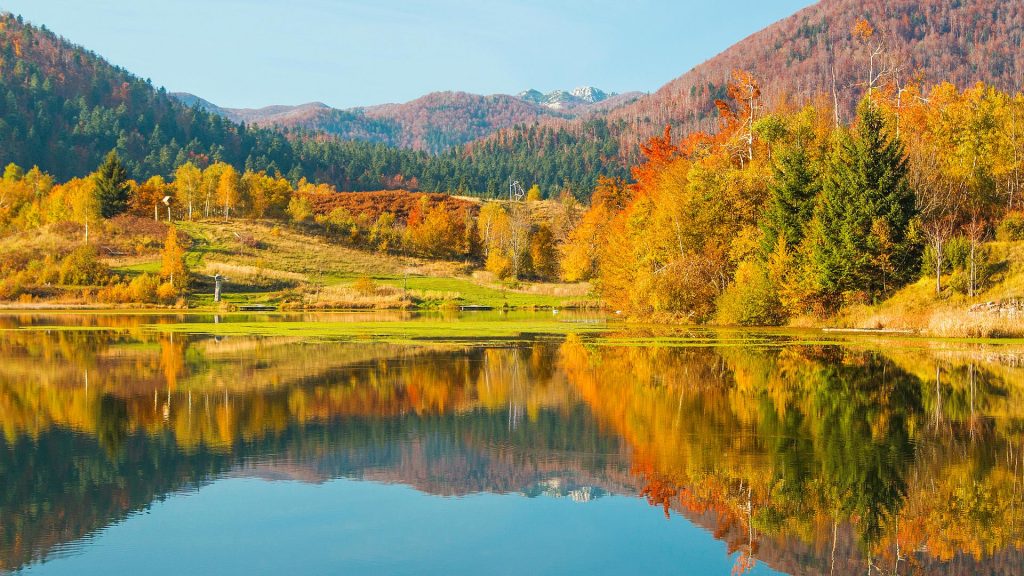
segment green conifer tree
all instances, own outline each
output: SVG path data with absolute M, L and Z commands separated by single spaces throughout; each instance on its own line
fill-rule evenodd
M 868 99 L 858 106 L 858 120 L 854 131 L 844 133 L 830 161 L 816 213 L 816 240 L 812 255 L 819 285 L 826 296 L 838 297 L 851 292 L 861 292 L 872 302 L 905 283 L 917 270 L 920 251 L 910 234 L 910 223 L 916 212 L 914 195 L 907 181 L 907 162 L 901 142 L 889 134 L 881 113 Z
M 766 256 L 776 250 L 780 238 L 784 239 L 788 246 L 795 247 L 805 238 L 805 230 L 813 215 L 815 201 L 821 186 L 805 147 L 801 144 L 797 143 L 778 154 L 775 169 L 775 178 L 769 189 L 770 193 L 762 226 L 763 233 L 762 250 Z
M 100 211 L 103 218 L 110 218 L 126 211 L 129 190 L 127 172 L 116 152 L 112 150 L 107 156 L 103 163 L 95 174 L 95 184 L 96 194 L 100 204 Z

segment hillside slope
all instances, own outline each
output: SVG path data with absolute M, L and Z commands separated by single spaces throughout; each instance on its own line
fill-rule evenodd
M 270 131 L 244 131 L 221 117 L 186 107 L 145 81 L 80 47 L 72 45 L 44 28 L 36 28 L 9 14 L 0 14 L 0 160 L 29 166 L 37 165 L 61 178 L 81 175 L 93 169 L 107 152 L 116 147 L 123 151 L 130 171 L 137 176 L 168 172 L 185 160 L 218 157 L 234 163 L 266 167 L 273 163 L 290 169 L 293 160 L 283 137 Z
M 834 69 L 836 90 L 842 114 L 848 118 L 862 91 L 869 70 L 870 48 L 851 33 L 856 21 L 865 17 L 877 31 L 869 43 L 884 46 L 883 60 L 897 63 L 901 83 L 916 78 L 927 85 L 948 80 L 961 87 L 982 81 L 1014 94 L 1024 85 L 1024 53 L 1020 49 L 1024 36 L 1024 2 L 999 0 L 823 0 L 752 35 L 668 83 L 655 92 L 607 113 L 608 137 L 618 140 L 619 161 L 635 162 L 639 143 L 662 132 L 666 125 L 672 125 L 676 135 L 717 130 L 719 121 L 714 101 L 725 98 L 733 69 L 749 70 L 760 83 L 764 99 L 768 104 L 787 98 L 799 103 L 832 91 Z M 581 134 L 590 130 L 583 121 L 549 123 L 545 124 L 564 133 Z M 517 127 L 491 138 L 492 142 L 515 141 L 524 137 L 525 128 Z
M 415 173 L 423 161 L 421 155 L 371 144 L 324 142 L 311 138 L 291 137 L 274 130 L 241 126 L 217 114 L 179 102 L 167 92 L 42 27 L 36 27 L 11 14 L 0 12 L 0 166 L 13 162 L 26 167 L 37 166 L 61 180 L 82 176 L 94 170 L 109 151 L 116 148 L 132 178 L 144 179 L 154 175 L 169 176 L 177 166 L 190 161 L 201 167 L 215 161 L 225 161 L 240 169 L 263 170 L 324 181 L 348 189 L 378 189 L 394 175 Z
M 1020 89 L 1024 75 L 1024 3 L 989 0 L 938 2 L 931 0 L 824 0 L 751 36 L 650 94 L 617 108 L 612 98 L 594 104 L 596 112 L 569 119 L 558 115 L 532 116 L 541 106 L 513 97 L 485 97 L 452 93 L 433 94 L 407 104 L 337 112 L 317 104 L 269 111 L 289 120 L 286 132 L 240 126 L 199 106 L 187 106 L 146 82 L 41 28 L 35 28 L 8 14 L 0 18 L 0 161 L 38 166 L 62 179 L 91 172 L 106 152 L 116 147 L 136 179 L 170 172 L 187 160 L 203 164 L 220 158 L 240 168 L 264 169 L 333 184 L 343 190 L 370 190 L 395 186 L 399 175 L 406 186 L 420 190 L 485 195 L 507 193 L 510 178 L 540 185 L 544 194 L 555 195 L 566 188 L 586 198 L 599 175 L 628 177 L 628 166 L 638 161 L 638 144 L 672 124 L 676 137 L 695 130 L 716 130 L 719 122 L 713 101 L 724 96 L 732 69 L 748 69 L 759 80 L 767 105 L 787 96 L 798 102 L 832 90 L 832 70 L 840 106 L 847 118 L 867 69 L 870 49 L 854 39 L 851 29 L 858 18 L 869 17 L 886 50 L 899 64 L 901 80 L 918 76 L 927 84 L 949 79 L 963 86 L 980 80 L 1012 92 Z M 477 114 L 486 98 L 494 98 L 499 113 Z M 443 152 L 435 156 L 396 147 Z
M 635 129 L 637 138 L 658 133 L 665 124 L 677 125 L 683 132 L 714 129 L 716 120 L 711 115 L 714 99 L 723 97 L 733 69 L 748 70 L 759 80 L 766 99 L 776 100 L 784 95 L 804 101 L 831 90 L 833 68 L 841 106 L 850 113 L 861 91 L 856 87 L 866 81 L 869 65 L 869 48 L 851 33 L 858 19 L 866 18 L 876 30 L 872 45 L 882 42 L 886 55 L 897 62 L 903 83 L 918 76 L 927 84 L 946 80 L 963 87 L 981 81 L 1011 93 L 1020 90 L 1024 79 L 1024 54 L 1019 50 L 1024 36 L 1024 2 L 999 0 L 823 0 L 752 35 L 662 87 L 658 91 L 612 113 L 612 119 L 642 120 Z

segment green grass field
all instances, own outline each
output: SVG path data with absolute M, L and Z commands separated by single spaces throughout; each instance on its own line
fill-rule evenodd
M 486 283 L 473 279 L 465 263 L 428 260 L 352 249 L 296 230 L 257 222 L 225 221 L 208 221 L 178 224 L 193 240 L 185 260 L 193 274 L 201 280 L 193 287 L 189 307 L 214 308 L 212 283 L 208 279 L 218 272 L 228 279 L 221 300 L 229 305 L 292 303 L 324 288 L 349 286 L 361 279 L 370 279 L 376 285 L 401 291 L 415 307 L 424 309 L 469 306 L 496 308 L 558 308 L 597 303 L 586 295 L 589 289 L 584 285 L 557 285 L 521 283 L 513 288 L 496 283 Z M 159 271 L 159 259 L 120 267 L 118 271 L 130 273 Z M 243 238 L 256 238 L 260 247 L 244 242 Z M 369 298 L 358 307 L 374 307 L 375 303 Z M 390 307 L 382 299 L 376 307 Z

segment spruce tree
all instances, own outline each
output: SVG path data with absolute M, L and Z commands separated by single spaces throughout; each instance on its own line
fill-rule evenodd
M 766 256 L 776 250 L 780 238 L 784 239 L 789 248 L 799 244 L 805 236 L 805 229 L 813 215 L 814 203 L 820 189 L 820 184 L 805 147 L 801 144 L 797 143 L 781 152 L 777 157 L 774 180 L 769 188 L 770 195 L 762 224 L 763 235 L 762 251 Z
M 111 151 L 95 175 L 95 182 L 96 194 L 99 201 L 102 218 L 110 218 L 124 212 L 127 208 L 127 204 L 129 188 L 127 178 L 127 172 L 115 151 Z
M 901 141 L 889 134 L 881 113 L 871 101 L 865 100 L 858 106 L 858 121 L 855 129 L 842 135 L 838 148 L 830 160 L 816 216 L 816 239 L 813 256 L 817 279 L 825 296 L 838 297 L 851 292 L 862 292 L 872 301 L 905 283 L 918 269 L 919 249 L 909 236 L 909 225 L 916 212 L 914 195 L 907 180 L 907 161 Z

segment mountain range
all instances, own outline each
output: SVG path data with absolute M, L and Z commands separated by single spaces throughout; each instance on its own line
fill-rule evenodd
M 168 176 L 179 163 L 224 160 L 240 168 L 263 169 L 330 183 L 341 189 L 364 190 L 404 186 L 416 189 L 494 195 L 505 189 L 509 177 L 540 185 L 547 195 L 566 187 L 584 198 L 599 175 L 628 176 L 628 166 L 638 159 L 638 144 L 670 125 L 677 137 L 696 130 L 715 131 L 720 122 L 714 100 L 725 98 L 732 71 L 746 69 L 759 81 L 765 106 L 808 103 L 826 94 L 823 105 L 838 101 L 840 115 L 848 119 L 863 90 L 871 53 L 878 49 L 902 84 L 912 79 L 926 86 L 946 80 L 962 87 L 981 81 L 1008 92 L 1018 92 L 1024 82 L 1024 2 L 996 0 L 823 0 L 748 37 L 649 94 L 626 94 L 604 98 L 597 88 L 484 96 L 455 92 L 433 93 L 408 103 L 339 110 L 318 103 L 244 111 L 219 108 L 193 96 L 174 96 L 50 32 L 10 15 L 0 17 L 0 161 L 39 166 L 62 179 L 91 172 L 109 149 L 118 149 L 133 177 Z M 852 33 L 856 21 L 867 18 L 876 32 L 867 40 Z
M 1024 2 L 996 0 L 822 0 L 751 35 L 671 81 L 653 93 L 639 96 L 633 102 L 611 109 L 603 116 L 609 128 L 609 137 L 616 139 L 622 160 L 628 163 L 637 161 L 638 144 L 672 126 L 675 135 L 683 135 L 696 131 L 716 132 L 720 121 L 714 101 L 727 98 L 727 88 L 734 70 L 748 70 L 759 83 L 766 107 L 785 101 L 794 104 L 809 102 L 826 93 L 831 101 L 834 86 L 841 116 L 849 118 L 863 90 L 872 50 L 880 48 L 887 67 L 894 64 L 901 83 L 916 81 L 926 86 L 947 80 L 962 88 L 981 81 L 1013 94 L 1021 90 L 1024 82 Z M 868 20 L 875 32 L 867 42 L 856 37 L 852 30 L 860 18 Z M 559 131 L 578 134 L 589 130 L 588 123 L 577 120 L 558 123 Z M 515 134 L 494 135 L 499 140 L 516 140 Z M 510 130 L 522 133 L 527 129 L 514 127 Z
M 187 106 L 196 106 L 235 122 L 259 126 L 310 130 L 324 132 L 345 140 L 356 140 L 435 153 L 482 138 L 500 130 L 523 124 L 533 124 L 546 119 L 571 119 L 600 114 L 635 101 L 641 95 L 638 91 L 622 94 L 607 93 L 597 88 L 586 86 L 576 88 L 571 91 L 557 90 L 545 94 L 533 89 L 514 95 L 479 95 L 462 92 L 435 92 L 406 103 L 339 109 L 317 102 L 292 106 L 274 105 L 255 109 L 222 107 L 190 93 L 180 92 L 170 94 Z

